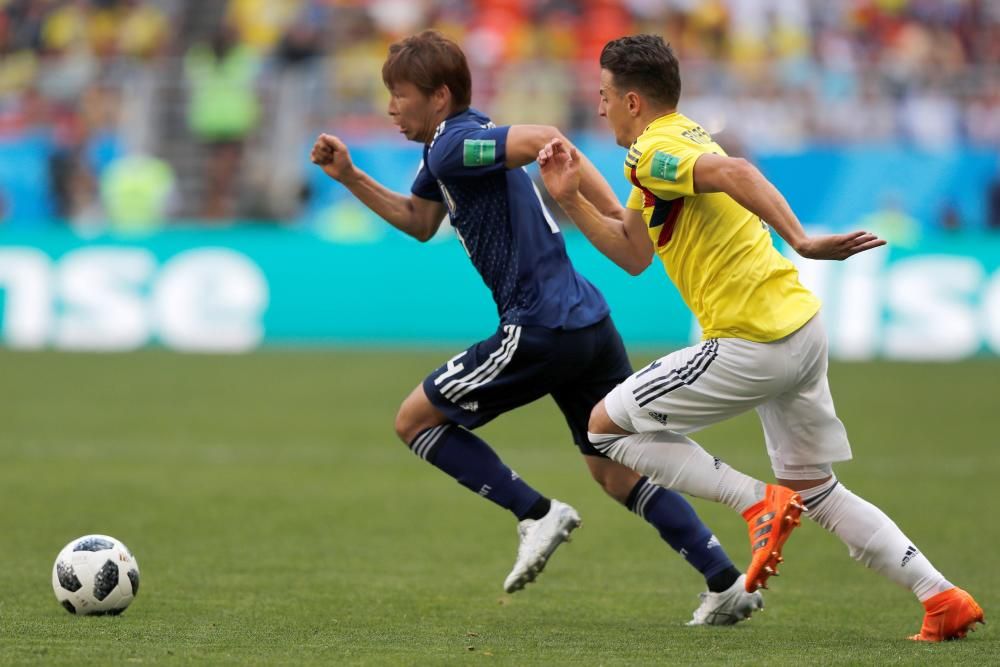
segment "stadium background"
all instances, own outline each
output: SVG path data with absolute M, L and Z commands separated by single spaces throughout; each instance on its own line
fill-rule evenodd
M 500 123 L 552 123 L 576 140 L 624 197 L 621 156 L 597 114 L 597 55 L 606 40 L 638 30 L 664 34 L 682 59 L 682 111 L 701 122 L 732 154 L 750 158 L 783 191 L 806 226 L 818 230 L 871 229 L 891 245 L 840 264 L 800 263 L 803 280 L 823 297 L 834 358 L 833 389 L 861 459 L 844 468 L 849 485 L 883 506 L 940 564 L 991 608 L 1000 579 L 974 567 L 1000 546 L 1000 532 L 962 508 L 996 508 L 1000 317 L 1000 4 L 987 0 L 500 0 L 469 2 L 418 0 L 0 0 L 0 345 L 0 497 L 7 534 L 20 536 L 22 559 L 0 578 L 9 594 L 0 603 L 0 658 L 46 662 L 86 657 L 233 660 L 461 661 L 476 652 L 519 663 L 662 661 L 664 623 L 674 661 L 756 661 L 741 650 L 794 636 L 775 661 L 989 661 L 991 635 L 938 654 L 895 641 L 915 629 L 919 609 L 904 595 L 859 570 L 828 537 L 813 530 L 799 542 L 799 579 L 783 577 L 769 615 L 731 635 L 682 634 L 698 583 L 646 528 L 603 499 L 572 454 L 561 419 L 548 404 L 531 406 L 484 429 L 499 451 L 543 490 L 581 505 L 588 528 L 527 598 L 496 595 L 514 549 L 512 527 L 394 443 L 390 425 L 398 401 L 432 366 L 494 328 L 493 303 L 447 226 L 426 245 L 411 241 L 374 217 L 308 162 L 308 148 L 321 130 L 342 135 L 361 166 L 390 187 L 406 192 L 420 156 L 388 123 L 379 69 L 389 42 L 428 26 L 461 42 L 473 69 L 473 103 Z M 47 596 L 47 567 L 60 545 L 85 532 L 107 532 L 131 545 L 149 583 L 119 626 L 75 625 Z M 637 363 L 697 338 L 695 323 L 656 265 L 636 280 L 616 269 L 560 218 L 573 261 L 605 294 Z M 750 417 L 706 432 L 704 442 L 746 471 L 768 477 L 758 428 Z M 700 510 L 740 562 L 744 536 L 729 514 L 700 502 Z M 252 546 L 272 540 L 295 558 Z M 610 579 L 601 562 L 630 563 Z M 276 567 L 296 581 L 271 581 Z M 577 625 L 559 622 L 572 607 Z

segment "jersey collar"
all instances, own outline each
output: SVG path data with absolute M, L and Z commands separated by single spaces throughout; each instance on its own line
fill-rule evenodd
M 666 114 L 655 119 L 643 130 L 642 135 L 652 130 L 660 128 L 674 123 L 681 115 L 678 111 L 673 111 L 673 112 Z

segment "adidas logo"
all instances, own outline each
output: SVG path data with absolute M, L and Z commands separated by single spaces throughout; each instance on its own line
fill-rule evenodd
M 714 466 L 716 470 L 720 469 L 723 462 L 720 458 L 716 457 L 714 457 Z
M 667 414 L 651 411 L 648 412 L 650 417 L 662 425 L 666 425 L 668 418 Z
M 484 484 L 481 488 L 478 493 L 480 496 L 487 497 L 490 492 L 492 491 L 492 487 L 488 484 Z
M 708 549 L 716 548 L 717 547 L 721 547 L 721 544 L 717 537 L 713 534 L 708 541 L 706 547 Z
M 470 401 L 459 404 L 459 407 L 464 410 L 470 412 L 476 412 L 478 409 L 478 401 Z
M 909 545 L 905 553 L 901 563 L 901 567 L 905 567 L 909 561 L 916 557 L 920 553 L 914 545 Z

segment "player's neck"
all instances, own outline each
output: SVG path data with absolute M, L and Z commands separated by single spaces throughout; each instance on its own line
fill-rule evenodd
M 421 139 L 422 143 L 429 144 L 434 138 L 437 128 L 446 120 L 467 109 L 455 109 L 451 105 L 439 112 L 434 114 L 430 120 L 430 125 L 427 130 L 426 136 Z
M 642 113 L 635 117 L 633 126 L 634 138 L 637 138 L 644 133 L 649 126 L 657 120 L 665 116 L 676 113 L 676 107 L 666 108 L 654 108 L 644 109 Z

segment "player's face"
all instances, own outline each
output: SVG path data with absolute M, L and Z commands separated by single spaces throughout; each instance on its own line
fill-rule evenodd
M 623 147 L 629 147 L 634 139 L 628 135 L 631 124 L 632 116 L 629 112 L 626 98 L 620 94 L 613 84 L 613 75 L 607 70 L 602 68 L 600 79 L 601 84 L 600 91 L 600 101 L 598 109 L 599 116 L 606 118 L 613 133 L 617 144 Z
M 438 123 L 436 111 L 432 98 L 426 95 L 412 83 L 403 81 L 394 83 L 389 89 L 390 97 L 388 112 L 393 121 L 408 140 L 424 143 L 428 143 L 432 140 L 435 129 Z

